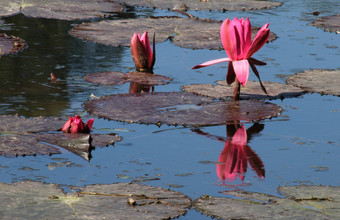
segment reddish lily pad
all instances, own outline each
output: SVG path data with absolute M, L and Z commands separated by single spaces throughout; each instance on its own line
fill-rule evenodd
M 20 12 L 29 17 L 42 18 L 65 20 L 86 19 L 100 18 L 110 16 L 114 13 L 119 13 L 123 11 L 123 6 L 115 1 L 109 0 L 75 0 L 71 1 L 63 0 L 24 0 L 26 1 L 18 0 L 1 0 L 0 7 L 0 15 L 11 15 L 16 14 Z
M 340 70 L 314 70 L 310 71 L 306 71 L 302 73 L 298 73 L 289 77 L 288 76 L 287 83 L 301 88 L 309 92 L 315 92 L 317 93 L 331 95 L 340 96 L 340 88 L 338 83 L 340 80 Z
M 265 94 L 261 88 L 259 82 L 255 81 L 248 81 L 245 87 L 241 87 L 241 92 L 240 99 L 281 99 L 291 97 L 295 97 L 301 95 L 305 93 L 305 91 L 297 87 L 290 85 L 280 83 L 270 82 L 262 82 L 266 89 L 268 93 L 268 95 Z M 217 81 L 216 84 L 218 85 L 206 84 L 195 84 L 182 86 L 183 91 L 205 96 L 217 98 L 228 98 L 233 97 L 234 84 L 228 85 L 224 79 L 223 81 Z
M 312 25 L 316 26 L 317 27 L 322 28 L 326 31 L 340 33 L 340 15 L 334 15 L 332 16 L 322 17 L 312 23 Z
M 125 73 L 119 72 L 105 72 L 89 74 L 90 75 L 85 76 L 85 80 L 89 82 L 94 83 L 108 85 L 117 85 L 122 84 L 128 82 L 133 82 L 145 85 L 163 85 L 168 83 L 173 80 L 169 77 L 153 74 L 142 72 L 138 72 L 134 71 L 136 72 Z
M 279 187 L 278 191 L 283 193 L 288 198 L 282 198 L 265 194 L 252 192 L 248 192 L 240 190 L 224 192 L 226 194 L 234 197 L 234 199 L 230 198 L 214 197 L 210 196 L 203 196 L 193 202 L 193 207 L 199 211 L 209 216 L 220 219 L 303 219 L 335 219 L 340 217 L 340 209 L 338 205 L 339 201 L 339 187 L 317 186 L 300 186 L 296 187 Z
M 158 187 L 146 186 L 137 184 L 123 183 L 119 183 L 107 185 L 90 185 L 83 188 L 76 188 L 77 192 L 71 193 L 65 193 L 57 184 L 47 184 L 39 182 L 33 182 L 27 181 L 10 184 L 4 183 L 0 183 L 0 189 L 1 217 L 4 219 L 40 219 L 42 215 L 46 219 L 166 219 L 175 218 L 185 214 L 191 204 L 191 200 L 183 194 Z
M 155 124 L 159 125 L 163 124 L 174 125 L 212 125 L 233 123 L 233 121 L 258 121 L 276 116 L 282 111 L 278 105 L 256 101 L 250 101 L 242 100 L 238 102 L 228 101 L 221 101 L 217 102 L 210 98 L 187 93 L 175 92 L 165 93 L 144 93 L 136 95 L 128 94 L 121 94 L 105 96 L 98 99 L 89 101 L 85 105 L 85 109 L 89 112 L 104 118 L 132 123 L 136 123 Z
M 277 7 L 283 4 L 279 2 L 265 1 L 243 0 L 232 1 L 218 0 L 186 0 L 184 4 L 182 1 L 174 0 L 118 0 L 118 2 L 124 3 L 133 6 L 138 6 L 154 8 L 168 9 L 171 10 L 176 9 L 185 11 L 188 10 L 203 10 L 214 11 L 245 10 L 265 9 L 273 7 Z
M 25 41 L 17 37 L 11 36 L 9 36 L 5 34 L 0 34 L 0 55 L 6 55 L 10 54 L 15 53 L 25 48 L 27 45 Z
M 71 35 L 86 40 L 108 45 L 117 46 L 130 46 L 130 39 L 134 32 L 141 33 L 147 31 L 150 33 L 156 33 L 156 42 L 159 43 L 171 38 L 173 43 L 184 48 L 199 49 L 223 49 L 223 48 L 220 38 L 220 27 L 222 22 L 213 20 L 192 18 L 184 18 L 172 16 L 173 17 L 155 17 L 131 19 L 107 20 L 97 22 L 85 23 L 75 26 L 70 32 Z M 269 41 L 275 40 L 276 36 L 272 32 L 269 37 Z M 254 37 L 259 28 L 252 28 L 253 36 Z M 198 35 L 196 30 L 200 30 Z M 115 35 L 111 35 L 114 31 Z M 118 32 L 115 30 L 121 30 Z

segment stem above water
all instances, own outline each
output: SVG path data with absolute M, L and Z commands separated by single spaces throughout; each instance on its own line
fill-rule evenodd
M 240 84 L 237 78 L 238 77 L 235 77 L 234 86 L 233 100 L 235 101 L 239 100 L 240 96 Z

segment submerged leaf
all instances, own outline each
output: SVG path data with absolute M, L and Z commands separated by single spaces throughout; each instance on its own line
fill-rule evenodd
M 317 27 L 322 28 L 326 31 L 340 33 L 340 15 L 332 15 L 334 16 L 330 16 L 322 17 L 312 23 L 312 25 L 316 26 Z
M 2 55 L 6 55 L 10 54 L 15 53 L 25 48 L 27 45 L 25 41 L 17 37 L 12 36 L 8 36 L 5 34 L 0 34 L 0 56 Z

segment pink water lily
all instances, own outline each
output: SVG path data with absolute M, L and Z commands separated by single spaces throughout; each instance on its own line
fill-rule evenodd
M 148 36 L 148 32 L 144 32 L 141 36 L 139 33 L 134 33 L 131 39 L 130 44 L 130 48 L 132 57 L 137 71 L 148 72 L 152 72 L 153 67 L 155 62 L 155 36 L 153 39 L 153 50 L 152 52 Z
M 228 56 L 227 58 L 222 58 L 213 60 L 194 66 L 193 69 L 204 67 L 223 62 L 229 62 L 227 76 L 227 83 L 229 84 L 233 83 L 235 79 L 243 86 L 245 86 L 247 82 L 249 74 L 249 65 L 255 74 L 259 79 L 262 88 L 265 93 L 267 93 L 260 79 L 260 77 L 255 65 L 266 65 L 266 63 L 255 59 L 250 57 L 255 53 L 267 42 L 270 34 L 269 23 L 263 25 L 256 35 L 252 42 L 251 24 L 250 24 L 249 18 L 243 19 L 244 18 L 239 19 L 235 17 L 231 22 L 228 18 L 222 23 L 220 31 L 221 40 L 224 48 Z
M 89 133 L 93 125 L 94 119 L 89 119 L 85 125 L 80 117 L 81 116 L 76 115 L 75 117 L 69 117 L 69 119 L 64 125 L 62 129 L 63 132 L 66 133 Z

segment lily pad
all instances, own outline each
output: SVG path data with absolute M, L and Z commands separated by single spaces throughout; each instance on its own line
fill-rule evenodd
M 89 74 L 90 75 L 85 76 L 85 80 L 89 82 L 94 83 L 108 85 L 117 85 L 122 84 L 128 82 L 134 82 L 139 84 L 148 85 L 163 85 L 168 83 L 173 80 L 169 77 L 153 74 L 142 72 L 138 72 L 134 71 L 136 72 L 125 73 L 119 72 L 105 72 Z
M 60 118 L 46 117 L 40 117 L 26 118 L 10 115 L 1 115 L 0 119 L 2 122 L 0 125 L 0 155 L 11 156 L 21 156 L 38 155 L 36 154 L 44 155 L 59 154 L 61 153 L 57 146 L 61 147 L 84 158 L 89 161 L 91 157 L 91 150 L 95 147 L 102 147 L 107 146 L 121 140 L 122 138 L 116 135 L 92 134 L 66 134 L 61 132 L 55 133 L 47 133 L 47 132 L 60 130 L 66 120 Z
M 0 210 L 2 219 L 38 219 L 42 216 L 47 219 L 168 219 L 178 217 L 186 213 L 191 204 L 191 200 L 184 195 L 180 193 L 157 187 L 139 185 L 139 184 L 120 183 L 107 185 L 90 185 L 83 188 L 76 188 L 77 192 L 73 193 L 64 193 L 62 189 L 57 185 L 26 181 L 12 184 L 0 183 L 0 199 L 1 205 Z
M 185 11 L 188 10 L 202 10 L 213 11 L 246 10 L 265 9 L 273 7 L 277 7 L 283 4 L 279 2 L 265 1 L 243 0 L 232 1 L 218 0 L 188 0 L 184 1 L 174 0 L 118 0 L 118 2 L 124 3 L 133 6 L 140 6 L 145 7 L 167 9 L 172 10 L 176 9 Z
M 10 54 L 15 53 L 25 48 L 27 45 L 25 41 L 17 37 L 11 36 L 9 36 L 5 34 L 0 34 L 0 55 L 6 55 Z
M 198 49 L 223 49 L 223 48 L 220 38 L 220 27 L 222 22 L 213 20 L 192 18 L 184 18 L 172 16 L 170 17 L 155 17 L 131 19 L 107 20 L 80 24 L 74 27 L 70 32 L 71 35 L 85 40 L 92 41 L 97 43 L 115 46 L 130 46 L 130 39 L 134 32 L 141 33 L 147 31 L 150 33 L 156 33 L 156 42 L 159 43 L 165 41 L 170 38 L 174 44 L 185 48 Z M 275 40 L 276 35 L 270 32 L 269 41 Z M 259 29 L 260 28 L 252 28 L 253 38 Z M 201 31 L 197 35 L 197 30 Z M 115 30 L 121 30 L 118 32 Z
M 174 125 L 212 125 L 233 123 L 233 121 L 241 120 L 242 121 L 253 121 L 262 120 L 276 116 L 280 113 L 281 108 L 274 104 L 256 101 L 242 100 L 238 102 L 228 101 L 214 101 L 213 99 L 188 93 L 175 92 L 165 93 L 142 93 L 137 95 L 129 94 L 120 94 L 105 96 L 95 100 L 88 101 L 85 105 L 85 109 L 92 114 L 109 119 L 134 123 L 156 124 L 159 125 L 163 124 Z
M 255 81 L 248 81 L 245 87 L 241 87 L 241 91 L 240 98 L 244 100 L 247 99 L 281 99 L 291 97 L 295 97 L 304 94 L 306 91 L 294 86 L 280 83 L 270 82 L 262 82 L 266 89 L 268 93 L 268 95 L 265 94 L 261 88 L 259 82 Z M 216 98 L 229 98 L 233 96 L 234 84 L 228 85 L 224 79 L 223 81 L 216 81 L 217 85 L 207 84 L 195 84 L 182 86 L 182 90 L 186 92 L 190 92 L 196 94 Z
M 340 88 L 338 83 L 340 80 L 340 70 L 314 70 L 310 71 L 306 71 L 302 73 L 298 73 L 289 77 L 288 76 L 287 83 L 301 88 L 309 92 L 315 92 L 317 93 L 331 95 L 340 96 Z
M 298 186 L 296 187 L 279 187 L 278 191 L 288 197 L 286 198 L 282 198 L 275 196 L 258 193 L 244 191 L 240 190 L 224 192 L 226 194 L 235 198 L 224 198 L 220 197 L 204 196 L 194 201 L 193 207 L 206 215 L 221 219 L 321 219 L 340 218 L 339 200 L 340 192 L 340 187 L 316 186 Z
M 13 15 L 21 12 L 26 16 L 30 17 L 41 18 L 55 19 L 64 20 L 87 19 L 100 18 L 110 16 L 114 13 L 119 13 L 123 11 L 123 6 L 115 1 L 109 0 L 75 0 L 71 1 L 63 0 L 24 0 L 26 1 L 18 0 L 2 0 L 0 4 L 0 16 Z
M 316 26 L 317 27 L 322 28 L 326 31 L 340 33 L 340 15 L 334 15 L 332 16 L 322 17 L 312 23 L 312 25 Z

